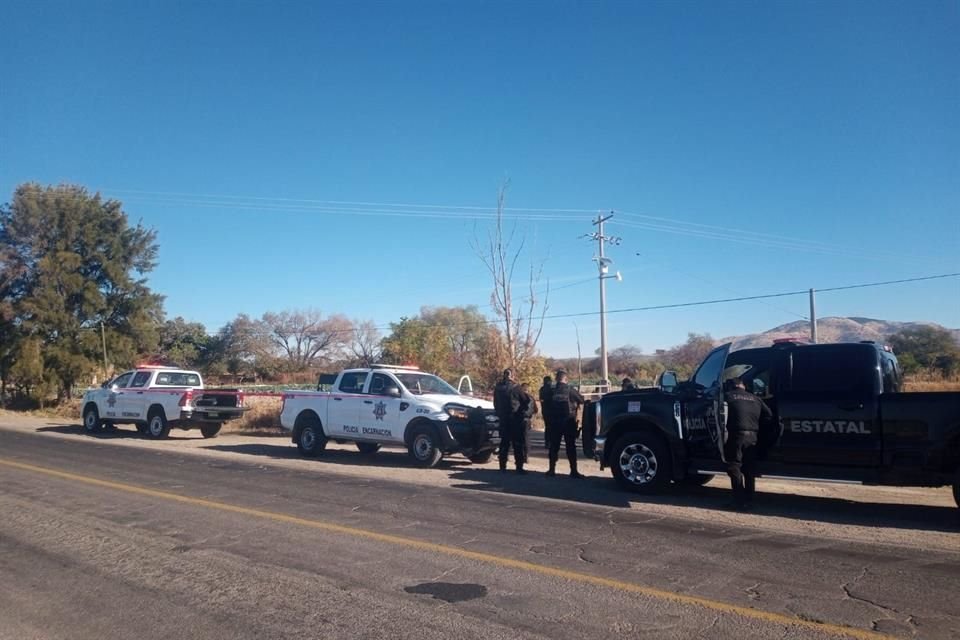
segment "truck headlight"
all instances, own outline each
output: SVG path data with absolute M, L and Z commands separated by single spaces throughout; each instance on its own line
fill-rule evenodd
M 452 418 L 467 421 L 469 420 L 469 410 L 465 407 L 458 405 L 446 405 L 443 410 Z

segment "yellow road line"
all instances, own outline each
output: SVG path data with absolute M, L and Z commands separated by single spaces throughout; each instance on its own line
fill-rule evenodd
M 729 614 L 773 624 L 800 627 L 827 634 L 864 640 L 889 640 L 892 636 L 844 625 L 807 620 L 783 614 L 755 609 L 696 596 L 681 594 L 637 584 L 485 553 L 467 550 L 462 548 L 315 520 L 178 494 L 66 472 L 0 458 L 0 465 L 90 485 L 196 506 L 302 526 L 324 531 L 343 534 L 385 543 L 509 568 L 641 595 L 650 598 L 687 606 L 694 606 L 725 614 Z

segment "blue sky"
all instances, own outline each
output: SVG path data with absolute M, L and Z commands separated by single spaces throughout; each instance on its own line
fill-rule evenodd
M 166 311 L 217 328 L 238 314 L 311 307 L 385 325 L 429 305 L 489 304 L 489 279 L 468 241 L 486 230 L 499 186 L 508 177 L 507 215 L 527 241 L 522 266 L 543 262 L 551 283 L 551 316 L 598 310 L 594 245 L 581 238 L 598 210 L 616 212 L 607 230 L 623 239 L 608 251 L 625 280 L 607 283 L 609 310 L 843 285 L 960 271 L 960 11 L 956 2 L 405 2 L 375 3 L 63 2 L 13 0 L 0 7 L 0 198 L 25 181 L 78 183 L 122 200 L 129 215 L 160 232 L 160 263 L 149 282 L 166 297 Z M 762 330 L 807 316 L 807 299 L 797 298 L 611 315 L 608 345 L 634 344 L 648 351 L 681 342 L 689 331 L 727 336 Z M 817 313 L 937 322 L 960 328 L 960 278 L 820 295 Z M 578 328 L 584 354 L 600 345 L 597 317 L 547 319 L 540 346 L 549 355 L 574 355 Z

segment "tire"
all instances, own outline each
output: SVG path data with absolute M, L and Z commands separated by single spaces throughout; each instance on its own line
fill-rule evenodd
M 716 476 L 713 474 L 689 474 L 682 481 L 683 484 L 691 487 L 704 486 Z
M 671 462 L 668 448 L 658 436 L 644 432 L 632 432 L 624 435 L 616 441 L 610 456 L 610 465 L 613 476 L 621 487 L 627 490 L 643 494 L 651 494 L 663 491 L 671 482 Z
M 443 452 L 440 450 L 437 436 L 435 430 L 429 427 L 416 427 L 411 434 L 410 443 L 408 449 L 409 455 L 417 466 L 428 468 L 435 467 L 443 457 Z
M 323 433 L 321 422 L 316 416 L 310 415 L 306 415 L 298 417 L 296 426 L 297 434 L 296 440 L 298 449 L 301 454 L 306 457 L 316 457 L 326 448 L 327 440 Z
M 957 478 L 954 483 L 952 488 L 953 490 L 953 495 L 956 503 L 959 508 L 960 506 L 960 472 L 958 472 Z
M 90 434 L 100 433 L 104 428 L 104 424 L 102 420 L 100 420 L 98 409 L 94 404 L 89 404 L 84 408 L 83 415 L 83 426 L 85 431 Z
M 170 426 L 162 409 L 154 409 L 149 412 L 146 433 L 148 437 L 159 440 L 167 438 L 170 430 Z
M 202 424 L 200 428 L 202 434 L 204 438 L 213 438 L 217 436 L 220 431 L 222 427 L 222 423 L 211 423 L 207 424 Z
M 356 445 L 360 453 L 366 455 L 370 455 L 375 453 L 379 451 L 381 447 L 380 443 L 364 442 L 357 442 Z
M 492 459 L 494 452 L 493 450 L 489 450 L 484 452 L 475 454 L 468 456 L 469 462 L 476 464 L 483 464 L 487 463 Z

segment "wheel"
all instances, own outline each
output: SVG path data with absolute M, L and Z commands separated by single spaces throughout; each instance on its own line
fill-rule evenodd
M 357 442 L 356 445 L 358 449 L 361 454 L 373 454 L 377 452 L 381 447 L 381 445 L 377 443 L 367 442 Z
M 90 403 L 83 411 L 83 425 L 86 432 L 92 434 L 98 433 L 102 431 L 104 427 L 104 423 L 100 419 L 98 410 L 96 406 Z
M 318 418 L 312 415 L 306 415 L 298 418 L 295 427 L 297 430 L 297 445 L 301 455 L 308 457 L 315 457 L 325 449 L 327 440 L 323 433 L 322 426 Z
M 670 482 L 671 477 L 670 468 L 671 463 L 667 447 L 658 436 L 642 432 L 635 432 L 626 434 L 617 440 L 611 453 L 610 464 L 613 475 L 621 487 L 639 493 L 655 493 L 664 489 Z
M 443 454 L 438 445 L 436 433 L 432 428 L 426 427 L 418 427 L 413 432 L 409 447 L 409 453 L 411 457 L 417 465 L 425 468 L 434 467 L 442 458 Z
M 682 483 L 689 486 L 704 486 L 716 476 L 712 474 L 689 474 L 683 479 Z
M 958 472 L 957 478 L 953 485 L 953 495 L 956 503 L 959 508 L 960 506 L 960 472 Z
M 204 438 L 215 438 L 220 431 L 222 427 L 222 423 L 207 423 L 201 425 L 200 429 L 202 434 Z
M 170 426 L 162 409 L 153 409 L 148 415 L 147 430 L 147 434 L 150 438 L 157 439 L 165 439 L 168 435 L 170 430 Z
M 483 464 L 487 463 L 492 459 L 494 452 L 493 450 L 489 450 L 484 452 L 475 454 L 468 456 L 469 462 L 476 464 Z

